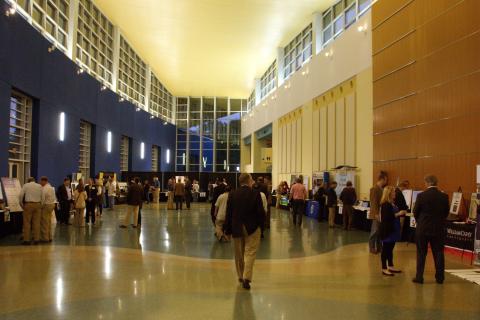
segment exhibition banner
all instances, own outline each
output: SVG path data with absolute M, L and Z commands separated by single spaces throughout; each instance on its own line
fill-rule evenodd
M 476 225 L 462 223 L 448 222 L 446 228 L 446 238 L 445 245 L 459 249 L 468 251 L 473 252 L 474 248 L 474 242 Z
M 19 180 L 15 178 L 10 178 L 2 177 L 1 180 L 3 187 L 5 191 L 5 195 L 10 212 L 22 212 L 23 210 L 20 204 L 19 198 L 21 190 L 21 186 Z
M 480 266 L 480 212 L 477 211 L 477 217 L 476 232 L 474 248 L 475 260 L 474 262 L 476 266 L 477 265 Z

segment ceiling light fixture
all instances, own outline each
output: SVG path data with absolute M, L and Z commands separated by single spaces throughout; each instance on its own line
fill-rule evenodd
M 141 110 L 140 107 L 137 107 L 136 110 L 136 112 L 139 112 Z
M 154 115 L 152 115 L 151 114 L 150 119 L 154 119 Z
M 368 25 L 366 23 L 362 25 L 357 27 L 358 32 L 365 32 L 365 34 L 368 28 Z

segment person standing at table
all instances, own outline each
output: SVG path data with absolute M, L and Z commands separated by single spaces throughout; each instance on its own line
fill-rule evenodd
M 426 190 L 418 195 L 413 210 L 415 219 L 417 223 L 416 232 L 417 258 L 417 265 L 416 276 L 412 281 L 416 283 L 422 284 L 424 280 L 423 276 L 428 247 L 430 244 L 434 260 L 436 272 L 435 277 L 438 284 L 444 283 L 444 249 L 446 233 L 446 222 L 449 212 L 449 196 L 438 189 L 438 179 L 433 175 L 428 175 L 424 178 Z
M 324 219 L 326 215 L 325 211 L 326 201 L 326 193 L 325 186 L 324 182 L 321 182 L 318 187 L 315 193 L 314 194 L 314 200 L 318 202 L 319 204 L 319 212 L 318 219 L 319 223 L 323 219 Z
M 159 204 L 159 198 L 161 186 L 161 185 L 159 180 L 157 176 L 153 177 L 153 203 L 157 204 L 158 202 Z
M 183 203 L 185 195 L 185 186 L 182 182 L 180 177 L 174 187 L 174 195 L 176 206 L 176 210 L 182 210 Z
M 103 183 L 101 179 L 96 179 L 97 193 L 97 203 L 98 208 L 97 210 L 98 216 L 100 219 L 103 213 L 103 208 L 105 193 L 105 189 L 103 185 Z
M 392 276 L 396 273 L 401 273 L 401 271 L 394 268 L 393 257 L 393 252 L 396 242 L 400 241 L 401 236 L 400 231 L 400 217 L 406 214 L 402 211 L 399 211 L 395 204 L 395 188 L 391 186 L 386 186 L 383 190 L 380 213 L 381 217 L 378 234 L 382 242 L 381 262 L 382 264 L 382 274 L 386 276 Z
M 42 203 L 42 198 L 43 190 L 41 185 L 35 182 L 35 178 L 30 177 L 27 183 L 23 185 L 22 189 L 19 196 L 19 202 L 23 209 L 23 245 L 31 245 L 31 234 L 33 231 L 33 238 L 34 244 L 38 244 L 40 240 L 40 227 Z
M 40 180 L 40 183 L 42 187 L 42 204 L 41 217 L 40 226 L 41 224 L 40 241 L 43 242 L 51 242 L 52 240 L 51 225 L 52 213 L 55 207 L 56 199 L 55 193 L 55 189 L 48 183 L 48 177 L 42 176 Z
M 167 197 L 167 210 L 173 210 L 174 208 L 174 195 L 175 183 L 175 179 L 176 178 L 172 177 L 168 180 L 167 187 L 168 192 Z
M 294 184 L 292 185 L 290 193 L 290 200 L 292 204 L 293 214 L 293 223 L 294 227 L 296 226 L 301 227 L 302 221 L 303 216 L 305 212 L 305 202 L 307 198 L 307 192 L 305 186 L 304 186 L 300 177 L 297 177 Z
M 111 177 L 109 177 L 106 188 L 107 188 L 108 192 L 109 208 L 111 210 L 115 209 L 114 208 L 116 195 L 117 195 L 117 183 L 115 179 Z
M 353 186 L 351 181 L 347 181 L 346 186 L 342 191 L 340 195 L 340 200 L 342 201 L 343 207 L 342 213 L 343 217 L 343 223 L 345 231 L 351 230 L 353 219 L 353 211 L 354 211 L 353 207 L 357 200 L 356 190 Z
M 378 236 L 378 229 L 380 221 L 380 206 L 381 198 L 383 193 L 383 189 L 387 184 L 387 177 L 385 172 L 381 172 L 378 178 L 375 186 L 370 189 L 370 210 L 367 215 L 367 219 L 372 221 L 369 241 L 369 245 L 370 253 L 377 254 L 381 252 L 381 242 Z
M 133 214 L 133 222 L 132 224 L 133 228 L 137 228 L 138 224 L 138 215 L 140 206 L 143 201 L 143 193 L 144 195 L 143 189 L 140 183 L 140 179 L 135 177 L 134 181 L 131 181 L 128 187 L 127 196 L 127 210 L 124 222 L 119 228 L 127 228 L 130 223 L 132 214 Z
M 84 213 L 88 196 L 86 192 L 85 193 L 85 188 L 83 183 L 81 179 L 75 191 L 73 196 L 74 202 L 74 207 L 75 211 L 74 218 L 74 226 L 78 227 L 82 227 L 86 226 L 83 223 Z
M 73 196 L 71 188 L 71 183 L 69 178 L 65 178 L 63 184 L 57 188 L 57 198 L 59 202 L 60 208 L 60 215 L 59 223 L 62 224 L 69 225 L 70 216 L 70 212 L 72 205 L 73 200 Z
M 337 182 L 333 180 L 330 184 L 330 186 L 327 191 L 327 196 L 328 218 L 329 227 L 334 229 L 335 225 L 335 220 L 337 208 L 337 201 L 338 201 L 336 192 Z
M 235 255 L 235 261 L 238 278 L 244 289 L 250 289 L 250 284 L 252 280 L 253 271 L 253 267 L 257 251 L 260 244 L 261 229 L 263 228 L 265 216 L 260 192 L 252 190 L 253 181 L 249 173 L 242 173 L 239 178 L 240 187 L 236 190 L 230 193 L 227 203 L 227 216 L 225 226 L 225 233 L 232 236 L 234 241 Z
M 97 186 L 92 178 L 89 178 L 88 183 L 89 184 L 85 187 L 85 191 L 87 195 L 86 202 L 86 208 L 85 223 L 86 225 L 90 223 L 90 220 L 92 225 L 94 225 L 96 216 L 95 214 L 95 210 L 97 206 L 98 195 L 98 191 Z

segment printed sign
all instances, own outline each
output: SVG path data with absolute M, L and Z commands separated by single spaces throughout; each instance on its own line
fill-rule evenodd
M 464 250 L 473 251 L 474 247 L 475 225 L 468 224 L 462 223 L 448 223 L 446 230 L 446 240 L 445 245 L 456 248 Z
M 474 245 L 475 263 L 474 261 L 475 265 L 476 265 L 480 266 L 480 213 L 478 210 L 477 213 L 477 218 L 476 233 Z
M 20 205 L 19 198 L 21 190 L 21 186 L 19 180 L 15 178 L 10 178 L 2 177 L 1 180 L 3 187 L 5 191 L 5 197 L 7 201 L 7 204 L 11 212 L 22 212 L 23 210 L 21 206 Z
M 450 208 L 450 213 L 456 215 L 458 215 L 459 212 L 462 199 L 462 193 L 458 192 L 454 192 L 452 198 L 452 200 Z
M 403 190 L 402 193 L 405 199 L 407 205 L 409 209 L 412 209 L 412 200 L 413 190 Z

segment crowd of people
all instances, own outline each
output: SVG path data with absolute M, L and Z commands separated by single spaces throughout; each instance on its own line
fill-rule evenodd
M 72 190 L 71 180 L 67 177 L 56 191 L 50 184 L 47 177 L 41 177 L 39 184 L 32 177 L 23 186 L 18 200 L 23 208 L 23 245 L 52 242 L 51 215 L 55 211 L 58 225 L 70 225 L 71 214 L 73 211 L 73 226 L 83 227 L 89 224 L 94 225 L 101 216 L 104 208 L 114 209 L 116 198 L 120 191 L 118 184 L 112 176 L 101 179 L 88 179 L 86 185 L 81 178 Z M 218 179 L 214 182 L 209 183 L 208 196 L 211 203 L 211 218 L 217 239 L 221 242 L 229 242 L 233 239 L 238 277 L 244 288 L 249 289 L 256 252 L 266 229 L 270 228 L 270 207 L 272 203 L 272 195 L 271 184 L 262 177 L 258 177 L 255 182 L 249 174 L 241 174 L 239 180 L 240 187 L 235 190 L 228 185 L 225 179 Z M 393 266 L 395 244 L 401 240 L 404 219 L 409 209 L 402 192 L 409 188 L 409 181 L 403 181 L 396 187 L 388 185 L 388 175 L 382 171 L 370 192 L 370 209 L 366 218 L 371 220 L 369 247 L 371 253 L 380 255 L 382 274 L 390 277 L 402 272 Z M 444 254 L 445 222 L 449 212 L 448 196 L 437 188 L 438 181 L 436 177 L 430 175 L 425 177 L 425 191 L 419 194 L 412 211 L 416 220 L 417 272 L 413 282 L 423 284 L 425 259 L 429 245 L 433 253 L 436 270 L 436 281 L 442 284 L 444 280 Z M 335 227 L 335 220 L 340 200 L 342 206 L 343 226 L 348 232 L 352 227 L 353 207 L 357 201 L 357 193 L 349 180 L 337 198 L 337 182 L 333 181 L 315 186 L 313 192 L 313 199 L 319 202 L 319 219 L 327 218 L 329 227 Z M 155 176 L 151 185 L 147 179 L 142 183 L 139 178 L 131 179 L 127 188 L 126 201 L 127 207 L 126 214 L 120 228 L 137 227 L 141 225 L 141 210 L 144 202 L 158 202 L 161 184 Z M 193 199 L 198 201 L 199 186 L 198 181 L 182 177 L 176 180 L 173 176 L 167 182 L 168 198 L 167 208 L 171 209 L 182 210 L 184 201 L 188 210 Z M 309 193 L 300 175 L 290 187 L 286 181 L 280 183 L 276 190 L 277 196 L 287 196 L 291 205 L 293 227 L 301 227 Z

